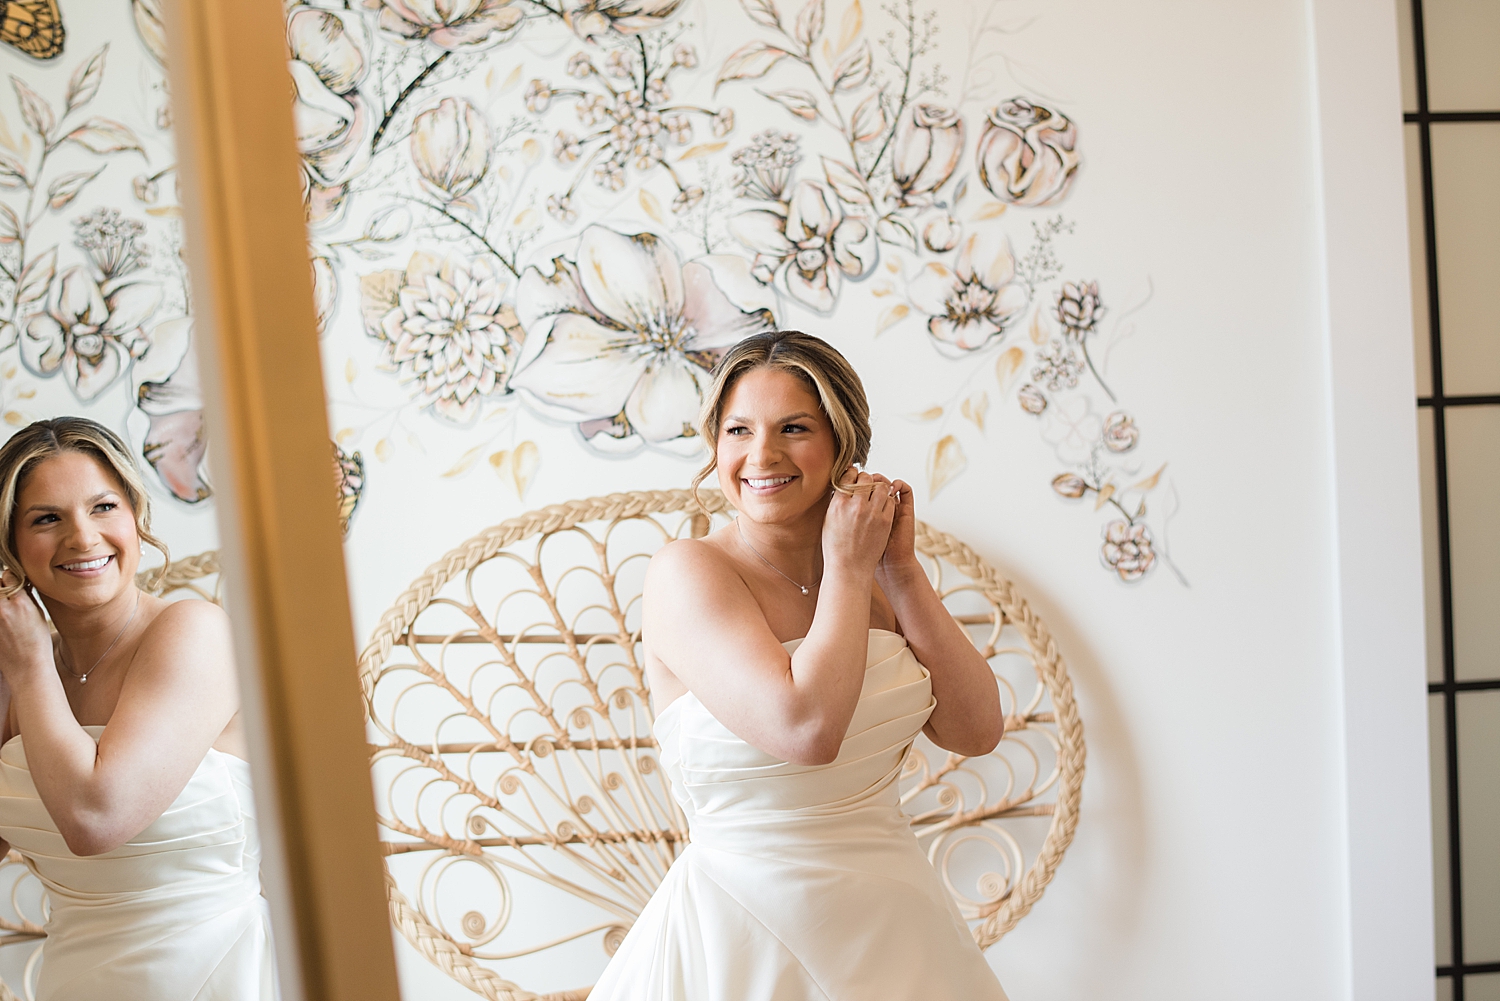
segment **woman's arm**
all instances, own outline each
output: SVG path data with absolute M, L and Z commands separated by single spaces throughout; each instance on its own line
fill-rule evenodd
M 5 622 L 13 655 L 5 667 L 33 780 L 42 801 L 71 851 L 78 855 L 98 855 L 119 847 L 155 821 L 181 792 L 212 745 L 237 711 L 237 695 L 227 615 L 209 602 L 185 601 L 166 606 L 149 625 L 135 652 L 115 709 L 98 744 L 75 720 L 52 659 L 50 646 L 25 653 L 14 640 L 19 622 Z M 17 609 L 9 607 L 4 618 L 14 621 Z
M 772 632 L 748 588 L 726 558 L 712 546 L 691 540 L 675 541 L 653 557 L 645 580 L 643 630 L 652 652 L 733 734 L 776 758 L 798 764 L 824 764 L 836 758 L 858 702 L 867 660 L 870 605 L 875 565 L 884 549 L 895 504 L 885 489 L 871 489 L 872 477 L 851 473 L 845 481 L 859 489 L 853 494 L 834 493 L 823 528 L 824 571 L 812 627 L 794 653 L 789 654 Z
M 929 581 L 914 552 L 915 511 L 911 487 L 899 479 L 892 484 L 900 494 L 888 545 L 875 574 L 913 653 L 930 671 L 936 707 L 924 729 L 938 746 L 958 754 L 972 757 L 989 753 L 998 745 L 1005 728 L 996 679 L 983 656 L 945 607 Z

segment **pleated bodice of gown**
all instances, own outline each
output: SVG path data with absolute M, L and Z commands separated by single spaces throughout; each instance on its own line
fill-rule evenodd
M 276 989 L 268 910 L 260 891 L 260 852 L 247 762 L 211 748 L 179 796 L 158 819 L 124 845 L 101 855 L 81 857 L 70 852 L 38 795 L 29 772 L 22 736 L 0 747 L 0 836 L 9 841 L 44 885 L 50 905 L 35 998 L 44 1001 L 275 1001 Z M 84 727 L 97 742 L 104 727 Z
M 591 995 L 592 1001 L 1005 1001 L 1005 995 L 901 811 L 897 782 L 908 751 L 935 706 L 929 675 L 897 633 L 871 629 L 864 686 L 840 753 L 830 764 L 809 766 L 785 763 L 751 746 L 728 730 L 689 692 L 664 708 L 654 724 L 662 762 L 689 823 L 690 840 L 628 934 Z

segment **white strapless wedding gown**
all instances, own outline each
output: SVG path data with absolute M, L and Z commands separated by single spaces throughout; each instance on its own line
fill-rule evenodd
M 183 791 L 164 814 L 124 846 L 98 856 L 80 857 L 69 851 L 38 796 L 27 765 L 22 736 L 0 747 L 0 835 L 24 856 L 27 866 L 45 886 L 51 907 L 36 993 L 37 1001 L 274 1001 L 277 995 L 267 905 L 260 893 L 260 852 L 247 762 L 211 748 Z M 97 741 L 104 727 L 84 727 Z
M 588 1001 L 1005 1001 L 1005 995 L 899 807 L 897 781 L 906 754 L 934 707 L 929 675 L 897 633 L 871 629 L 864 687 L 839 756 L 827 766 L 799 766 L 777 760 L 734 736 L 689 692 L 665 708 L 654 724 L 663 766 L 689 822 L 691 843 L 674 863 L 608 966 Z

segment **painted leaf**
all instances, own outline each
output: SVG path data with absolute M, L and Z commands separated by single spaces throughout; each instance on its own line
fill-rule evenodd
M 715 83 L 715 92 L 722 83 L 736 80 L 758 78 L 763 76 L 787 55 L 786 51 L 760 41 L 753 41 L 743 46 L 730 55 L 726 60 Z
M 727 142 L 717 142 L 700 144 L 690 147 L 681 154 L 678 161 L 684 161 L 697 158 L 718 152 L 726 147 Z
M 863 28 L 863 20 L 861 0 L 851 0 L 840 21 L 840 28 L 837 46 L 837 51 L 841 53 L 847 49 L 859 35 Z
M 27 173 L 24 165 L 20 159 L 0 150 L 0 187 L 15 189 L 28 183 Z
M 524 229 L 528 229 L 538 225 L 541 221 L 540 216 L 536 209 L 532 208 L 525 208 L 514 217 L 512 225 L 517 228 Z
M 856 142 L 869 143 L 880 139 L 886 131 L 887 125 L 884 107 L 881 102 L 881 94 L 877 92 L 870 94 L 856 109 L 851 120 L 851 128 Z
M 1006 203 L 995 201 L 991 201 L 986 203 L 977 210 L 973 217 L 976 221 L 988 220 L 998 218 L 1006 212 L 1007 208 Z
M 456 463 L 441 475 L 444 478 L 453 478 L 461 475 L 471 469 L 486 446 L 482 444 L 466 450 Z
M 945 436 L 934 444 L 929 454 L 927 468 L 929 487 L 929 497 L 934 497 L 966 468 L 967 461 L 961 445 L 956 437 L 950 434 Z
M 834 86 L 836 90 L 849 90 L 857 88 L 866 82 L 870 76 L 873 66 L 872 51 L 868 41 L 861 41 L 860 45 L 842 58 L 834 68 Z
M 66 206 L 104 169 L 101 167 L 92 172 L 75 172 L 61 176 L 49 186 L 47 194 L 48 203 L 52 209 L 57 210 Z
M 878 220 L 876 228 L 877 237 L 884 242 L 913 251 L 918 251 L 917 233 L 912 223 L 905 217 L 891 213 Z
M 762 26 L 779 30 L 781 26 L 779 15 L 773 0 L 741 0 L 741 4 L 750 18 Z
M 963 201 L 968 191 L 968 178 L 963 178 L 956 187 L 953 198 L 953 203 L 955 207 Z
M 904 303 L 898 303 L 884 310 L 877 320 L 875 332 L 877 335 L 903 319 L 910 313 L 910 307 Z
M 924 421 L 930 421 L 940 418 L 944 412 L 943 406 L 934 406 L 916 414 L 911 415 L 914 419 Z
M 43 298 L 47 293 L 56 272 L 57 249 L 53 247 L 36 258 L 23 269 L 17 281 L 16 302 L 21 303 L 35 301 Z
M 795 25 L 795 37 L 806 48 L 810 48 L 821 34 L 824 26 L 825 0 L 806 0 Z
M 539 467 L 541 458 L 539 449 L 533 441 L 527 440 L 516 446 L 511 463 L 511 473 L 518 496 L 524 499 L 526 493 Z
M 1134 490 L 1149 491 L 1155 488 L 1158 484 L 1167 464 L 1163 462 L 1163 465 L 1151 476 L 1132 485 L 1130 489 Z
M 819 115 L 816 97 L 807 91 L 798 89 L 788 89 L 771 92 L 757 91 L 764 96 L 779 104 L 792 114 L 806 121 L 815 121 Z
M 17 325 L 10 321 L 4 321 L 0 326 L 0 350 L 6 350 L 15 345 L 19 332 Z M 21 391 L 18 395 L 27 398 L 35 395 L 35 390 L 28 389 Z
M 48 138 L 56 123 L 55 115 L 48 102 L 17 76 L 11 75 L 13 87 L 17 95 L 23 119 L 31 130 L 44 140 Z
M 973 422 L 982 432 L 985 427 L 985 416 L 989 406 L 988 394 L 982 391 L 963 401 L 961 408 L 961 415 Z
M 518 63 L 500 86 L 500 92 L 504 92 L 509 90 L 518 84 L 522 76 L 524 63 Z
M 996 377 L 1002 391 L 1006 390 L 1024 363 L 1025 353 L 1020 347 L 1013 346 L 1000 354 L 996 361 Z
M 654 220 L 660 223 L 665 222 L 659 200 L 646 189 L 641 189 L 638 194 L 638 201 L 643 211 Z
M 509 477 L 509 466 L 511 454 L 508 450 L 500 450 L 490 455 L 488 461 L 494 471 L 503 478 Z
M 1045 344 L 1048 338 L 1047 331 L 1043 328 L 1041 310 L 1039 307 L 1033 314 L 1032 321 L 1030 325 L 1029 334 L 1030 339 L 1034 344 L 1039 345 Z
M 1098 492 L 1098 496 L 1095 507 L 1096 511 L 1103 507 L 1115 493 L 1116 489 L 1113 484 L 1105 484 Z
M 92 100 L 96 95 L 102 83 L 105 61 L 109 47 L 107 43 L 76 69 L 71 78 L 66 92 L 65 107 L 65 114 L 77 109 Z
M 347 445 L 355 436 L 354 428 L 346 427 L 339 430 L 335 435 L 334 441 L 341 447 Z
M 15 410 L 5 410 L 3 418 L 7 424 L 17 427 L 24 426 L 27 422 L 24 416 L 19 412 Z
M 873 199 L 863 179 L 853 168 L 841 161 L 823 155 L 822 160 L 826 179 L 840 199 L 847 203 L 857 205 L 873 205 Z
M 66 139 L 75 142 L 95 153 L 102 154 L 132 150 L 144 151 L 140 141 L 130 129 L 121 123 L 108 119 L 96 117 L 90 119 L 67 135 Z
M 376 443 L 375 450 L 376 457 L 383 462 L 390 460 L 393 450 L 393 446 L 389 438 L 382 438 Z
M 20 221 L 15 212 L 7 205 L 0 203 L 0 244 L 16 242 L 20 238 L 21 232 L 21 226 Z
M 346 382 L 351 384 L 357 379 L 358 371 L 356 364 L 352 358 L 346 359 L 345 372 Z

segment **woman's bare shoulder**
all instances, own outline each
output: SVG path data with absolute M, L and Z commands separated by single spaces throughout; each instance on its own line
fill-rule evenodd
M 711 539 L 680 539 L 669 542 L 652 557 L 647 573 L 647 586 L 675 588 L 722 580 L 728 577 L 739 578 L 729 557 L 719 545 Z
M 206 600 L 181 600 L 164 604 L 146 627 L 139 649 L 152 658 L 188 658 L 198 661 L 222 662 L 226 668 L 232 669 L 232 637 L 229 616 L 220 606 Z

